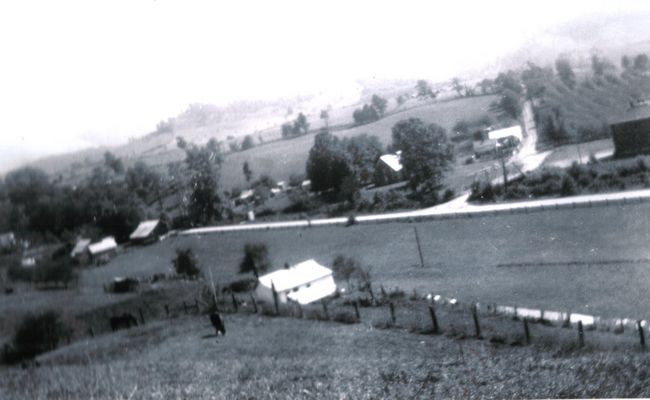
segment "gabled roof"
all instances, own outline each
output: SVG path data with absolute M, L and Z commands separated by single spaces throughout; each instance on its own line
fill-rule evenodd
M 401 163 L 401 154 L 385 154 L 380 157 L 380 161 L 387 165 L 389 168 L 396 172 L 397 172 L 401 171 L 403 167 Z
M 332 270 L 319 264 L 315 260 L 311 259 L 295 265 L 287 269 L 280 269 L 259 277 L 260 283 L 269 288 L 274 284 L 276 292 L 281 292 L 295 288 L 317 280 L 332 274 Z
M 281 269 L 259 277 L 260 284 L 264 286 L 268 289 L 274 287 L 277 292 L 287 292 L 286 296 L 290 299 L 302 304 L 307 304 L 333 294 L 336 290 L 336 285 L 333 279 L 331 270 L 319 264 L 315 260 L 311 259 L 295 265 L 287 269 Z M 329 277 L 330 278 L 318 284 L 310 285 L 311 283 Z
M 245 200 L 249 198 L 254 195 L 254 190 L 250 189 L 243 191 L 242 192 L 239 197 L 240 200 Z
M 78 254 L 82 253 L 87 249 L 91 242 L 91 239 L 84 238 L 80 238 L 76 243 L 70 254 L 71 257 L 75 257 Z
M 135 230 L 129 237 L 131 240 L 136 239 L 143 239 L 149 236 L 155 229 L 159 225 L 159 220 L 158 219 L 154 220 L 149 220 L 141 222 Z
M 113 237 L 105 237 L 99 242 L 94 243 L 89 245 L 88 249 L 91 254 L 94 255 L 117 248 L 117 243 Z

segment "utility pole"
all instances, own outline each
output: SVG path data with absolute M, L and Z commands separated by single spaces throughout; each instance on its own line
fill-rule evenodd
M 415 236 L 418 250 L 420 261 L 421 267 L 424 268 L 424 262 L 421 247 L 418 234 L 417 227 L 414 227 Z

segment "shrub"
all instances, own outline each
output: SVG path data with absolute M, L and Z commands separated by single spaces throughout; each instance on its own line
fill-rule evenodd
M 37 315 L 27 315 L 21 322 L 15 331 L 12 343 L 13 351 L 11 357 L 15 362 L 25 358 L 31 358 L 41 353 L 55 349 L 58 345 L 60 341 L 71 334 L 71 330 L 63 324 L 60 318 L 60 313 L 50 310 Z
M 337 312 L 333 317 L 332 319 L 337 322 L 347 324 L 353 324 L 357 322 L 355 315 L 352 314 L 348 312 L 340 311 L 342 312 Z
M 268 248 L 266 244 L 262 243 L 247 243 L 244 247 L 244 256 L 239 267 L 239 272 L 242 273 L 253 272 L 257 278 L 259 272 L 267 271 L 270 267 L 270 263 L 268 255 Z
M 572 175 L 566 175 L 562 180 L 560 192 L 562 196 L 571 196 L 577 194 L 578 190 L 577 191 L 577 186 L 575 180 L 570 176 Z
M 455 194 L 453 189 L 446 189 L 443 195 L 443 202 L 447 202 L 451 200 L 455 197 Z
M 492 184 L 489 182 L 480 181 L 476 181 L 471 184 L 471 192 L 469 198 L 470 201 L 478 201 L 483 202 L 490 201 L 494 201 L 496 197 Z
M 176 257 L 172 261 L 175 270 L 177 274 L 181 275 L 185 275 L 191 277 L 197 277 L 201 272 L 195 255 L 191 247 L 186 249 L 176 249 Z
M 231 293 L 239 293 L 252 291 L 256 288 L 258 281 L 252 278 L 246 278 L 238 280 L 232 282 L 222 289 L 222 292 L 226 293 L 230 292 Z

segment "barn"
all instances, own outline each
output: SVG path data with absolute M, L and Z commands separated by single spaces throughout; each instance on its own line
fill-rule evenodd
M 104 237 L 100 242 L 93 243 L 88 246 L 88 251 L 90 255 L 92 261 L 97 265 L 105 264 L 112 258 L 116 255 L 117 251 L 117 243 L 113 237 Z
M 403 180 L 402 171 L 403 167 L 401 161 L 401 151 L 399 151 L 394 154 L 384 154 L 378 159 L 373 179 L 376 186 L 382 186 L 398 182 Z
M 91 243 L 91 239 L 85 238 L 79 238 L 76 243 L 69 256 L 74 260 L 80 265 L 87 265 L 90 261 L 90 255 L 88 251 L 88 248 Z
M 273 290 L 277 293 L 279 302 L 284 303 L 290 300 L 303 305 L 316 301 L 333 294 L 336 290 L 336 285 L 333 278 L 332 270 L 321 265 L 312 259 L 310 259 L 285 269 L 281 269 L 259 277 L 259 283 L 255 292 L 256 297 L 259 301 L 273 303 L 274 301 Z
M 614 119 L 610 122 L 610 127 L 615 147 L 615 157 L 629 157 L 644 154 L 650 154 L 650 106 L 644 102 L 639 104 L 634 104 L 625 114 L 618 118 Z
M 157 220 L 149 220 L 141 222 L 130 236 L 129 238 L 133 244 L 146 244 L 153 243 L 159 240 L 160 235 L 166 234 L 167 229 L 166 225 Z

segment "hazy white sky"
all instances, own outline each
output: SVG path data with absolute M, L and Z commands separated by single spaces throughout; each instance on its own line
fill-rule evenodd
M 209 1 L 61 1 L 16 1 L 0 3 L 0 171 L 27 157 L 100 144 L 115 144 L 153 130 L 158 121 L 177 114 L 192 102 L 225 103 L 235 99 L 286 96 L 345 84 L 356 78 L 419 78 L 444 79 L 487 63 L 521 45 L 526 39 L 548 26 L 590 13 L 604 13 L 648 7 L 642 2 L 572 1 L 458 1 L 438 2 L 388 1 Z

